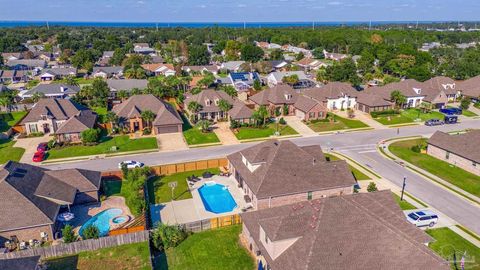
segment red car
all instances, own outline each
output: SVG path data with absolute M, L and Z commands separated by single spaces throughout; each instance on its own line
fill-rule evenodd
M 48 143 L 40 143 L 37 147 L 37 151 L 40 152 L 46 152 L 48 149 Z
M 40 162 L 44 160 L 45 156 L 45 152 L 41 151 L 37 151 L 34 155 L 32 159 L 34 163 L 35 162 Z

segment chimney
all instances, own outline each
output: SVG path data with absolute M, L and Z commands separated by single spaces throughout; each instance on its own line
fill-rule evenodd
M 316 159 L 314 157 L 313 160 L 312 164 L 315 165 L 316 163 Z
M 66 91 L 67 88 L 63 86 L 61 86 L 60 89 L 62 93 Z

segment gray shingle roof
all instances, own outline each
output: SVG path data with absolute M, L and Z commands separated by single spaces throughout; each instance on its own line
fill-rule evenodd
M 51 84 L 40 84 L 35 87 L 24 94 L 24 96 L 31 96 L 35 93 L 42 93 L 46 95 L 46 96 L 51 95 L 73 95 L 79 92 L 80 88 L 77 86 L 62 84 L 53 83 Z
M 89 110 L 82 110 L 77 114 L 70 118 L 60 126 L 56 132 L 57 134 L 80 133 L 85 130 L 94 127 L 97 119 L 97 114 Z
M 54 223 L 60 206 L 52 200 L 59 200 L 67 202 L 73 202 L 72 196 L 78 191 L 98 190 L 100 183 L 100 173 L 86 170 L 70 169 L 58 171 L 52 171 L 39 167 L 10 161 L 2 167 L 0 167 L 0 201 L 0 231 L 9 230 L 31 226 L 36 226 Z
M 112 110 L 115 113 L 121 118 L 128 119 L 134 117 L 140 117 L 142 111 L 150 110 L 157 116 L 153 122 L 153 126 L 162 125 L 166 125 L 183 124 L 183 121 L 176 110 L 169 104 L 160 100 L 154 96 L 150 94 L 146 95 L 136 95 L 132 96 L 122 103 L 115 106 Z
M 93 74 L 101 72 L 107 73 L 105 74 L 109 75 L 116 74 L 124 72 L 123 71 L 123 67 L 119 66 L 106 66 L 104 67 L 95 67 L 94 66 L 92 75 Z
M 272 269 L 279 270 L 286 270 L 359 269 L 414 269 L 445 270 L 449 269 L 448 262 L 437 255 L 424 244 L 433 240 L 430 236 L 406 221 L 403 212 L 396 203 L 390 190 L 371 193 L 365 193 L 320 199 L 241 214 L 243 223 L 248 229 L 256 244 Z M 260 240 L 260 225 L 271 242 L 289 238 L 295 241 L 274 259 L 269 254 Z
M 428 141 L 428 145 L 429 144 L 436 146 L 447 151 L 455 154 L 480 164 L 480 152 L 478 148 L 478 144 L 480 141 L 480 130 L 473 130 L 462 134 L 452 135 L 439 131 L 435 132 L 432 136 Z
M 221 112 L 220 108 L 215 104 L 215 100 L 225 100 L 229 103 L 233 105 L 234 101 L 232 97 L 231 97 L 223 91 L 217 91 L 213 89 L 204 89 L 199 94 L 193 95 L 187 94 L 184 103 L 186 108 L 188 108 L 188 104 L 193 101 L 197 102 L 202 106 L 202 110 L 199 112 Z M 207 106 L 206 100 L 211 100 L 211 105 Z
M 87 108 L 73 102 L 73 101 L 65 99 L 49 98 L 45 98 L 39 100 L 32 108 L 25 118 L 20 122 L 23 124 L 30 122 L 36 122 L 42 119 L 42 115 L 47 115 L 47 116 L 57 120 L 66 120 L 74 116 L 79 114 L 81 110 L 87 110 Z
M 357 103 L 364 104 L 371 107 L 390 106 L 394 105 L 393 104 L 392 102 L 386 100 L 380 96 L 378 95 L 366 93 L 367 92 L 363 91 L 358 93 L 357 102 Z
M 148 85 L 148 81 L 143 79 L 111 79 L 106 81 L 108 85 L 112 91 L 117 91 L 124 90 L 129 91 L 135 88 L 141 89 L 145 89 Z
M 447 95 L 451 95 L 456 94 L 457 90 L 456 89 L 456 81 L 450 78 L 443 76 L 436 76 L 424 82 L 425 85 L 429 88 L 436 89 L 437 91 L 444 90 Z
M 7 62 L 7 66 L 12 67 L 19 65 L 20 65 L 26 66 L 30 68 L 43 67 L 41 68 L 46 67 L 46 61 L 42 60 L 32 59 L 20 59 L 16 60 L 10 60 Z
M 312 148 L 305 149 L 296 145 L 290 141 L 270 140 L 232 154 L 227 157 L 230 162 L 240 174 L 255 195 L 260 199 L 298 193 L 328 189 L 353 186 L 355 184 L 355 180 L 346 162 L 344 161 L 338 161 L 326 162 L 322 157 L 321 149 L 318 145 L 315 152 Z M 260 164 L 262 165 L 252 172 L 248 169 L 242 161 L 242 155 L 252 164 Z
M 77 73 L 77 69 L 75 68 L 53 68 L 49 69 L 44 69 L 41 74 L 40 76 L 42 76 L 47 73 L 54 75 L 61 76 L 76 75 Z

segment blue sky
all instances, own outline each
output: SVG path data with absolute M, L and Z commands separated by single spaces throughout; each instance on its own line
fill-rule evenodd
M 0 0 L 0 21 L 11 20 L 85 21 L 158 22 L 235 22 L 304 21 L 364 21 L 419 20 L 423 21 L 430 20 L 480 20 L 480 0 L 238 0 L 234 1 L 224 0 L 15 0 Z

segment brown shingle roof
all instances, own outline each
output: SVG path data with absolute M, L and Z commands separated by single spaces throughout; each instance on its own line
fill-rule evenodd
M 447 95 L 451 95 L 456 94 L 457 90 L 456 89 L 456 81 L 448 77 L 442 76 L 436 76 L 424 82 L 424 83 L 427 87 L 439 90 L 443 90 Z
M 320 104 L 326 111 L 326 109 L 322 104 L 317 101 L 310 98 L 308 98 L 304 96 L 299 96 L 296 101 L 294 105 L 294 107 L 306 113 L 310 111 L 311 109 Z
M 228 111 L 228 115 L 234 120 L 245 119 L 251 118 L 253 113 L 253 110 L 247 107 L 243 102 L 237 101 L 235 102 L 234 103 L 232 109 Z
M 296 145 L 290 141 L 269 140 L 238 152 L 230 155 L 227 157 L 229 161 L 239 173 L 256 196 L 260 199 L 291 194 L 335 188 L 353 186 L 355 181 L 346 162 L 340 161 L 326 162 L 322 154 L 312 154 L 313 150 L 312 148 L 305 149 Z M 248 169 L 242 161 L 242 155 L 251 163 L 260 165 L 257 169 L 252 172 Z M 321 149 L 318 145 L 315 152 L 321 152 Z
M 458 90 L 462 91 L 462 94 L 466 96 L 471 97 L 477 98 L 480 97 L 480 75 L 475 77 L 474 77 L 464 81 L 458 83 L 457 88 Z
M 142 111 L 150 110 L 157 116 L 153 122 L 153 126 L 161 125 L 165 125 L 184 124 L 180 117 L 177 111 L 169 104 L 160 100 L 151 94 L 145 95 L 134 95 L 129 98 L 124 102 L 113 107 L 112 111 L 117 114 L 117 116 L 121 118 L 128 119 L 132 117 L 139 117 Z
M 32 108 L 25 118 L 20 122 L 23 124 L 30 122 L 36 122 L 42 119 L 42 115 L 47 115 L 47 116 L 57 120 L 66 120 L 73 116 L 78 114 L 82 110 L 88 110 L 80 105 L 73 102 L 73 101 L 65 99 L 49 98 L 45 98 L 39 100 Z
M 79 114 L 75 115 L 74 116 L 70 118 L 62 124 L 60 126 L 56 132 L 56 134 L 57 134 L 80 133 L 85 130 L 91 128 L 93 128 L 95 124 L 97 119 L 97 114 L 89 110 L 84 110 L 79 112 Z
M 320 102 L 325 102 L 329 99 L 335 99 L 347 95 L 350 97 L 354 97 L 358 96 L 358 92 L 350 84 L 341 82 L 331 82 L 324 86 L 319 88 L 311 88 L 303 90 L 303 94 L 308 97 L 316 100 Z
M 366 93 L 365 91 L 361 91 L 363 92 L 359 92 L 357 99 L 357 103 L 364 104 L 371 107 L 390 106 L 394 105 L 393 104 L 392 102 L 386 100 L 380 96 L 378 95 Z
M 432 136 L 428 141 L 428 144 L 430 144 L 475 162 L 480 164 L 480 152 L 478 148 L 478 144 L 480 141 L 480 130 L 474 130 L 463 134 L 453 135 L 448 134 L 440 131 L 435 132 Z
M 215 100 L 225 100 L 229 103 L 233 105 L 234 99 L 227 94 L 223 91 L 217 91 L 213 89 L 206 89 L 195 95 L 186 95 L 186 98 L 184 102 L 186 108 L 188 108 L 188 104 L 193 101 L 197 102 L 202 106 L 202 110 L 199 112 L 221 112 L 220 108 L 215 104 Z M 207 99 L 211 101 L 211 105 L 207 106 L 206 103 Z
M 430 236 L 406 221 L 403 212 L 396 203 L 390 191 L 381 191 L 373 193 L 366 193 L 326 198 L 267 209 L 241 214 L 244 224 L 272 269 L 281 270 L 362 269 L 449 269 L 448 263 L 423 244 L 433 240 Z M 268 237 L 270 242 L 285 239 L 293 239 L 293 243 L 274 259 L 267 251 L 260 238 L 260 225 Z
M 426 93 L 423 92 L 426 87 L 426 85 L 422 83 L 412 79 L 408 79 L 400 82 L 391 83 L 383 86 L 377 87 L 372 87 L 365 90 L 366 93 L 380 96 L 385 99 L 390 100 L 390 96 L 393 91 L 397 90 L 401 92 L 404 96 L 409 97 L 417 97 L 426 96 Z M 416 89 L 421 91 L 418 93 L 414 90 Z
M 291 86 L 284 84 L 279 84 L 271 88 L 266 89 L 248 98 L 259 105 L 268 105 L 271 103 L 276 105 L 289 104 L 294 104 L 298 97 L 298 95 Z M 290 96 L 291 98 L 287 100 L 286 96 Z

